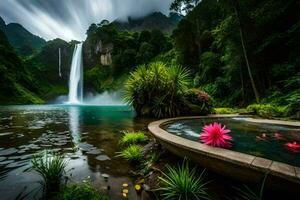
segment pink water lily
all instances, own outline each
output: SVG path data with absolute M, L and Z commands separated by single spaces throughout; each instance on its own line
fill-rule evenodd
M 200 136 L 200 139 L 204 144 L 209 145 L 215 147 L 229 148 L 233 145 L 231 144 L 232 138 L 232 137 L 227 133 L 232 132 L 224 126 L 222 128 L 222 124 L 215 122 L 214 123 L 207 125 L 204 126 L 202 132 Z

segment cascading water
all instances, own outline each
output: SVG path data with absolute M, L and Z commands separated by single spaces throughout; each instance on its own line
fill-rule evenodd
M 78 104 L 82 102 L 83 94 L 83 72 L 82 53 L 82 43 L 78 43 L 80 44 L 76 44 L 73 54 L 72 62 L 71 67 L 70 77 L 69 84 L 69 98 L 68 103 L 73 104 Z

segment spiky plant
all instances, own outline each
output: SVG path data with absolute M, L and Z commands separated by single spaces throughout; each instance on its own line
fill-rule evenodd
M 268 175 L 268 173 L 266 173 L 263 180 L 260 188 L 259 193 L 254 192 L 252 189 L 245 185 L 243 186 L 245 187 L 241 188 L 235 187 L 235 188 L 237 192 L 238 198 L 244 200 L 263 200 L 263 195 L 265 186 L 265 182 Z
M 144 132 L 140 131 L 136 132 L 124 132 L 124 134 L 120 140 L 120 144 L 123 145 L 128 145 L 133 144 L 142 143 L 148 140 L 148 138 L 145 134 Z
M 206 191 L 206 186 L 208 182 L 205 182 L 203 177 L 205 169 L 198 177 L 196 174 L 196 168 L 190 170 L 189 163 L 185 159 L 181 166 L 173 167 L 167 166 L 167 173 L 163 173 L 163 176 L 158 178 L 161 180 L 162 187 L 160 189 L 162 193 L 163 200 L 187 200 L 196 199 L 194 200 L 210 199 L 208 194 Z
M 159 118 L 176 116 L 181 114 L 182 110 L 184 107 L 184 92 L 188 87 L 190 83 L 190 75 L 189 71 L 179 66 L 167 66 L 161 62 L 155 62 L 148 65 L 149 66 L 143 65 L 138 67 L 136 71 L 131 74 L 125 85 L 125 93 L 124 100 L 135 108 L 136 112 L 140 115 L 150 116 Z
M 67 163 L 64 159 L 63 156 L 49 153 L 45 150 L 41 155 L 35 156 L 33 158 L 31 162 L 32 162 L 32 169 L 39 173 L 42 176 L 43 180 L 43 185 L 44 191 L 46 195 L 59 191 L 61 184 L 62 178 L 65 174 L 65 170 Z
M 131 162 L 138 162 L 142 160 L 143 156 L 142 152 L 143 150 L 144 149 L 140 146 L 136 145 L 130 145 L 130 146 L 120 152 L 117 153 L 117 157 L 121 157 Z

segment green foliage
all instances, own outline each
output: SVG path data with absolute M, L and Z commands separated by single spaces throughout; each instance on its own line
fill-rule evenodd
M 259 116 L 266 118 L 280 117 L 284 116 L 286 108 L 285 106 L 278 106 L 270 104 L 252 104 L 247 107 L 248 112 L 251 112 Z
M 293 84 L 297 84 L 297 79 L 294 75 L 298 74 L 300 69 L 299 48 L 299 16 L 298 12 L 299 6 L 296 1 L 290 0 L 286 1 L 280 0 L 244 1 L 210 0 L 202 0 L 194 8 L 193 1 L 184 4 L 189 5 L 188 13 L 173 32 L 174 45 L 178 55 L 178 62 L 182 65 L 187 67 L 195 73 L 194 82 L 194 87 L 199 87 L 208 92 L 219 106 L 244 106 L 252 102 L 255 96 L 243 52 L 241 32 L 243 36 L 243 40 L 250 66 L 250 70 L 259 93 L 264 97 L 263 103 L 273 103 L 281 105 L 288 105 L 287 98 L 290 93 L 295 93 L 296 88 L 292 86 Z M 172 5 L 172 9 L 178 12 L 182 12 L 184 0 L 175 0 Z M 276 88 L 278 94 L 268 98 L 271 95 L 270 90 Z M 291 87 L 285 87 L 285 82 L 291 82 Z
M 214 112 L 217 114 L 233 114 L 244 113 L 248 112 L 247 109 L 239 108 L 232 108 L 223 107 L 219 108 L 214 108 Z
M 18 54 L 22 56 L 29 56 L 36 52 L 38 52 L 46 42 L 44 39 L 32 34 L 21 25 L 17 23 L 12 23 L 5 25 L 5 23 L 0 16 L 1 25 L 0 30 L 1 31 L 3 31 L 8 39 L 9 43 L 13 46 Z
M 196 172 L 196 168 L 191 170 L 187 161 L 184 161 L 181 166 L 173 167 L 167 166 L 167 173 L 163 173 L 163 177 L 159 177 L 160 181 L 161 179 L 162 187 L 159 189 L 162 191 L 162 195 L 164 200 L 176 200 L 180 199 L 184 200 L 199 199 L 210 199 L 207 193 L 207 189 L 206 188 L 207 182 L 205 182 L 203 177 L 204 175 L 204 170 L 199 176 Z
M 146 64 L 152 61 L 159 54 L 168 51 L 172 48 L 172 44 L 166 34 L 159 30 L 150 30 L 152 31 L 145 30 L 141 32 L 128 31 L 127 29 L 118 29 L 118 22 L 112 22 L 114 23 L 106 24 L 101 26 L 94 24 L 91 25 L 88 31 L 88 37 L 84 44 L 84 57 L 85 71 L 85 82 L 87 87 L 92 90 L 101 91 L 109 89 L 113 89 L 123 87 L 124 77 L 126 77 L 137 65 Z M 112 59 L 110 66 L 102 66 L 98 58 L 107 53 L 108 50 L 110 52 Z M 100 50 L 99 46 L 103 47 Z
M 184 103 L 183 94 L 187 89 L 190 83 L 189 72 L 183 68 L 179 66 L 172 66 L 168 67 L 164 64 L 160 62 L 155 62 L 157 63 L 152 63 L 147 66 L 145 65 L 140 66 L 133 72 L 131 74 L 125 85 L 125 96 L 124 101 L 133 106 L 138 114 L 138 115 L 153 116 L 158 118 L 176 116 L 183 112 L 179 109 L 183 107 Z
M 84 183 L 82 184 L 75 184 L 65 187 L 63 191 L 54 199 L 56 200 L 108 200 L 108 198 L 96 190 L 89 184 Z
M 195 114 L 198 112 L 198 114 L 200 113 L 205 115 L 211 113 L 212 111 L 213 106 L 212 105 L 212 100 L 210 96 L 205 92 L 198 89 L 192 88 L 194 89 L 190 89 L 185 92 L 185 99 L 188 101 L 187 105 L 190 105 L 191 103 L 191 107 L 193 107 L 197 106 L 197 108 Z M 193 113 L 194 112 L 191 112 L 191 116 Z
M 32 159 L 32 169 L 39 173 L 42 177 L 44 182 L 43 181 L 44 191 L 46 195 L 47 195 L 51 193 L 59 191 L 61 184 L 62 179 L 65 173 L 66 165 L 68 164 L 64 160 L 63 156 L 53 154 L 49 154 L 46 150 L 42 155 L 36 156 Z
M 143 148 L 140 146 L 136 145 L 132 144 L 134 145 L 131 145 L 120 152 L 117 153 L 117 157 L 121 157 L 131 162 L 140 162 L 143 158 L 143 153 L 142 155 Z
M 258 194 L 249 188 L 248 186 L 244 185 L 244 188 L 234 188 L 237 190 L 239 199 L 246 200 L 263 200 L 263 195 L 265 187 L 265 183 L 268 173 L 266 174 L 265 175 L 260 188 L 259 194 Z
M 129 145 L 133 144 L 142 143 L 146 142 L 148 139 L 148 138 L 145 134 L 144 132 L 140 131 L 138 132 L 124 132 L 124 134 L 120 140 L 120 144 L 125 145 Z
M 34 87 L 34 83 L 32 81 L 32 76 L 30 72 L 24 67 L 23 63 L 20 59 L 16 54 L 14 50 L 8 42 L 4 34 L 0 30 L 0 104 L 7 104 L 12 103 L 16 104 L 25 103 L 44 103 L 35 93 L 32 89 Z

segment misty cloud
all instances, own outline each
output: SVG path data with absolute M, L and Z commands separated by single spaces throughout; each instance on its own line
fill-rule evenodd
M 69 41 L 73 39 L 80 40 L 85 40 L 85 32 L 91 23 L 99 23 L 102 19 L 107 19 L 110 21 L 117 19 L 126 20 L 128 16 L 137 17 L 143 16 L 155 11 L 160 11 L 166 14 L 169 12 L 169 6 L 172 0 L 25 0 L 0 0 L 0 16 L 8 23 L 14 22 L 22 24 L 27 29 L 34 34 L 38 35 L 48 40 L 56 38 L 61 38 Z

